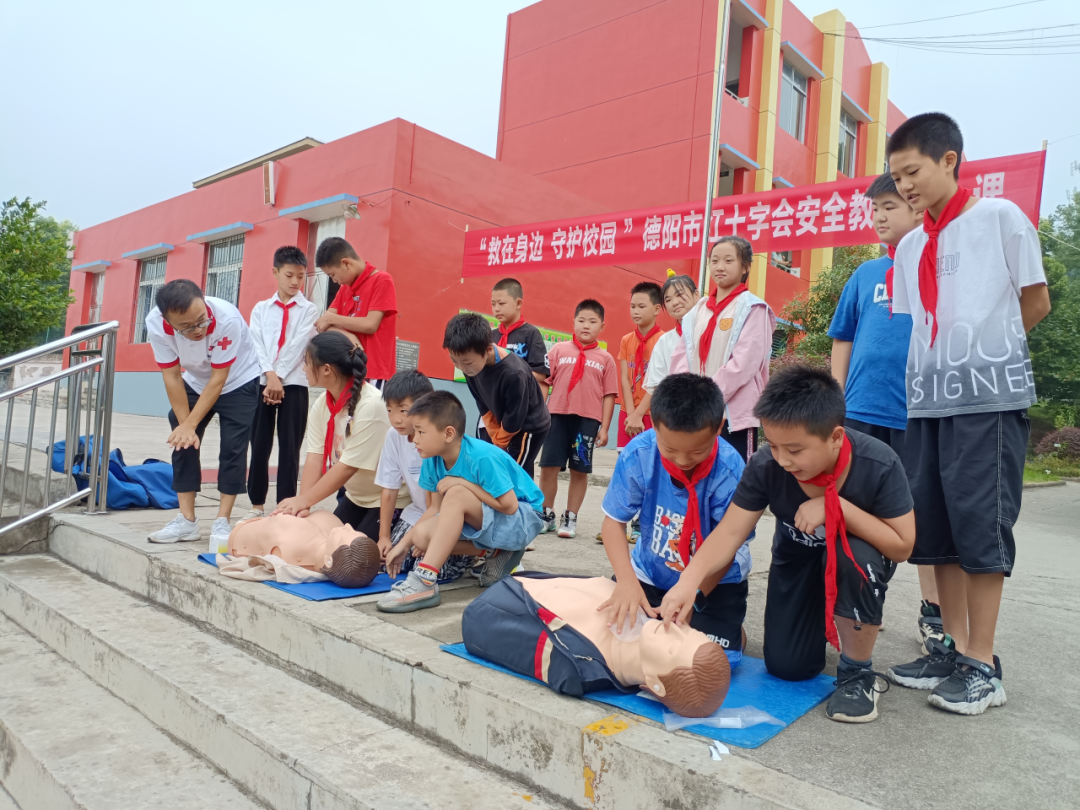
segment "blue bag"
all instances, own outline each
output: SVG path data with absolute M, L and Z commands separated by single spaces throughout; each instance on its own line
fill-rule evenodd
M 107 509 L 143 508 L 178 509 L 178 498 L 172 487 L 172 465 L 156 459 L 148 459 L 141 465 L 127 466 L 119 449 L 115 449 L 109 455 L 109 481 L 107 495 Z M 72 474 L 80 491 L 89 487 L 89 478 L 85 463 L 88 443 L 91 454 L 93 450 L 93 438 L 80 437 L 77 450 L 73 460 Z M 64 472 L 65 441 L 54 442 L 51 455 L 51 465 L 54 472 Z

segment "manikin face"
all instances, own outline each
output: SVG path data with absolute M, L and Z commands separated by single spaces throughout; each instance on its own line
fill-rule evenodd
M 681 286 L 672 286 L 665 295 L 664 304 L 669 316 L 676 320 L 680 320 L 698 300 L 697 290 L 691 291 Z
M 489 345 L 486 354 L 480 354 L 470 350 L 460 353 L 450 351 L 449 354 L 454 365 L 457 368 L 467 377 L 473 377 L 480 373 L 488 363 L 488 358 L 494 359 L 494 345 Z
M 347 523 L 342 526 L 330 530 L 326 537 L 326 542 L 323 551 L 323 555 L 325 559 L 323 563 L 327 567 L 331 566 L 333 553 L 340 547 L 349 545 L 358 536 L 361 534 Z
M 413 428 L 412 419 L 408 416 L 408 412 L 414 403 L 411 397 L 399 402 L 390 402 L 386 403 L 387 412 L 392 426 L 400 435 L 408 436 L 413 433 Z
M 717 243 L 712 249 L 709 256 L 709 271 L 712 279 L 717 289 L 727 290 L 733 288 L 741 283 L 744 270 L 738 257 L 738 253 L 734 244 L 730 243 Z
M 762 427 L 774 459 L 784 470 L 792 474 L 798 481 L 806 481 L 824 472 L 831 471 L 836 462 L 843 439 L 844 431 L 841 426 L 837 426 L 827 440 L 810 433 L 802 426 L 786 426 L 762 420 Z
M 492 292 L 491 303 L 492 314 L 500 324 L 511 325 L 519 320 L 522 303 L 522 299 L 512 297 L 506 290 L 496 290 Z
M 210 325 L 209 313 L 204 300 L 196 298 L 185 312 L 181 313 L 171 310 L 165 314 L 165 319 L 177 334 L 188 340 L 195 342 L 201 341 L 206 335 Z
M 278 268 L 274 268 L 273 273 L 277 280 L 279 288 L 279 297 L 283 302 L 287 302 L 297 295 L 303 288 L 306 277 L 306 268 L 293 264 L 285 264 Z
M 588 309 L 583 309 L 575 316 L 574 325 L 574 331 L 575 335 L 581 343 L 587 345 L 597 340 L 604 327 L 604 322 L 598 313 Z
M 920 223 L 919 217 L 908 203 L 902 198 L 895 194 L 885 194 L 875 197 L 872 202 L 873 210 L 873 223 L 880 240 L 885 244 L 895 247 L 905 235 L 916 228 Z
M 658 450 L 663 458 L 685 471 L 692 470 L 709 456 L 716 441 L 717 431 L 707 428 L 694 433 L 674 431 L 659 423 L 654 423 Z
M 647 620 L 640 636 L 640 653 L 642 668 L 645 678 L 645 686 L 651 693 L 660 697 L 665 697 L 665 689 L 660 680 L 660 676 L 665 676 L 678 667 L 692 667 L 695 653 L 704 644 L 713 643 L 700 631 L 673 623 L 666 631 L 661 620 Z
M 900 194 L 917 213 L 921 213 L 936 206 L 943 206 L 956 191 L 957 185 L 954 173 L 958 158 L 956 152 L 950 151 L 937 161 L 913 148 L 893 152 L 888 158 L 890 173 Z

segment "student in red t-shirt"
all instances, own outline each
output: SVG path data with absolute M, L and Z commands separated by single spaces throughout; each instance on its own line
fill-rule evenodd
M 381 390 L 382 384 L 396 372 L 396 326 L 397 306 L 395 285 L 391 275 L 362 260 L 350 244 L 344 238 L 332 237 L 319 244 L 314 262 L 336 283 L 341 285 L 331 306 L 316 322 L 316 328 L 319 333 L 335 328 L 353 335 L 363 348 L 367 357 L 367 381 Z

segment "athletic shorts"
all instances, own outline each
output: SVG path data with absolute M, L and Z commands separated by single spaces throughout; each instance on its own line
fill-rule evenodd
M 890 446 L 900 459 L 904 461 L 905 434 L 905 430 L 881 426 L 850 418 L 846 418 L 844 423 L 846 428 L 868 435 Z
M 821 673 L 826 663 L 825 608 L 825 582 L 826 550 L 824 546 L 807 546 L 785 538 L 776 538 L 773 543 L 772 560 L 769 572 L 764 627 L 764 659 L 769 672 L 779 678 L 792 681 L 806 680 Z M 837 594 L 834 615 L 849 618 L 868 626 L 862 631 L 876 634 L 881 623 L 886 590 L 897 565 L 868 543 L 849 534 L 848 539 L 854 558 L 866 575 L 865 580 L 844 552 L 837 537 Z
M 582 473 L 591 473 L 595 440 L 600 427 L 600 421 L 573 414 L 551 414 L 551 428 L 544 441 L 540 459 L 540 468 L 557 467 L 564 471 L 568 466 L 571 471 Z
M 907 420 L 904 463 L 914 503 L 917 539 L 909 562 L 919 565 L 958 564 L 968 573 L 1002 573 L 1010 575 L 1016 560 L 1013 527 L 1020 512 L 1023 485 L 1023 472 L 1030 428 L 1025 409 Z
M 620 408 L 620 413 L 618 421 L 617 436 L 617 448 L 622 448 L 626 446 L 633 437 L 628 434 L 625 428 L 627 419 L 629 415 L 627 411 Z M 642 422 L 645 430 L 653 429 L 650 415 L 647 414 L 643 416 Z
M 536 538 L 544 524 L 540 513 L 527 503 L 519 502 L 518 510 L 513 514 L 506 514 L 496 510 L 487 504 L 482 504 L 482 525 L 477 529 L 466 523 L 462 527 L 461 539 L 468 541 L 478 548 L 484 550 L 497 550 L 520 551 Z
M 689 626 L 704 633 L 709 639 L 722 647 L 729 658 L 729 663 L 733 666 L 741 660 L 742 642 L 742 630 L 747 606 L 748 582 L 718 584 L 706 597 L 704 609 L 700 611 L 693 609 Z M 639 582 L 651 607 L 658 608 L 667 592 L 650 584 Z

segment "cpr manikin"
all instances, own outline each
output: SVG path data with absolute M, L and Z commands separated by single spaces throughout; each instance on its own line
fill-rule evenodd
M 343 587 L 355 588 L 368 586 L 379 572 L 380 554 L 374 541 L 342 522 L 329 511 L 317 511 L 304 518 L 285 515 L 241 521 L 231 531 L 229 539 L 229 553 L 235 557 L 242 557 L 275 555 L 287 563 L 323 573 L 331 581 Z
M 639 615 L 636 627 L 630 616 L 618 637 L 608 625 L 611 611 L 596 609 L 612 595 L 616 584 L 607 578 L 539 577 L 524 575 L 493 587 L 476 601 L 490 600 L 499 613 L 495 615 L 478 609 L 471 621 L 468 612 L 462 623 L 467 647 L 475 654 L 514 669 L 515 647 L 534 648 L 538 670 L 527 673 L 564 692 L 544 671 L 543 660 L 559 655 L 573 643 L 569 638 L 560 639 L 560 629 L 567 625 L 593 645 L 620 686 L 645 688 L 671 710 L 686 717 L 706 717 L 717 710 L 726 696 L 730 681 L 730 666 L 724 651 L 698 630 L 674 625 L 665 630 L 661 621 Z M 546 624 L 545 637 L 521 619 L 533 617 L 531 612 L 518 614 L 510 601 L 521 587 L 533 603 L 541 606 L 537 617 Z M 517 623 L 491 619 L 513 613 Z M 584 659 L 579 650 L 568 657 L 577 665 Z M 521 634 L 523 645 L 517 645 L 508 635 Z

